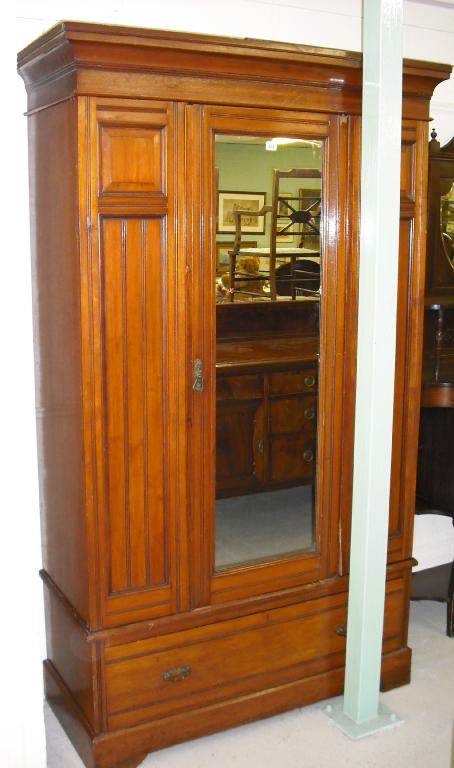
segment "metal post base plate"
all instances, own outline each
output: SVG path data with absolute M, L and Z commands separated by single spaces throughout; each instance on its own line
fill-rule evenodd
M 344 713 L 344 698 L 326 703 L 323 708 L 328 716 L 350 739 L 357 740 L 403 723 L 404 722 L 398 715 L 383 704 L 379 703 L 377 716 L 361 723 L 357 723 Z

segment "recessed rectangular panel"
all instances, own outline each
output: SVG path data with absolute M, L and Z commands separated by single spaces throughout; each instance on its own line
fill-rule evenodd
M 149 127 L 127 127 L 119 125 L 101 125 L 101 160 L 100 177 L 101 194 L 126 193 L 154 194 L 159 193 L 165 194 L 163 167 L 163 154 L 165 147 L 165 129 Z

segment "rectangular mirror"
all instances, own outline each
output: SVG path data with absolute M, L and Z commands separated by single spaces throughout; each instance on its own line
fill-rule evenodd
M 314 551 L 316 539 L 315 491 L 318 398 L 319 318 L 322 239 L 321 235 L 323 142 L 299 138 L 264 136 L 240 136 L 220 133 L 215 135 L 216 225 L 216 516 L 215 569 L 219 570 Z

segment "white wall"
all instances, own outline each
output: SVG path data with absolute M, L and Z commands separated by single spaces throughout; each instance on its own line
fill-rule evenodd
M 357 50 L 361 48 L 361 0 L 170 0 L 17 0 L 15 32 L 3 35 L 2 52 L 10 57 L 2 72 L 7 72 L 10 100 L 2 102 L 10 132 L 9 141 L 3 144 L 2 169 L 4 180 L 15 179 L 14 196 L 7 182 L 2 185 L 6 199 L 3 229 L 12 235 L 1 255 L 3 272 L 1 309 L 4 313 L 2 352 L 2 383 L 6 388 L 3 398 L 2 433 L 7 435 L 5 448 L 10 460 L 2 487 L 4 515 L 9 521 L 2 543 L 3 585 L 11 597 L 2 606 L 2 618 L 7 617 L 8 648 L 2 656 L 5 661 L 6 689 L 11 688 L 8 710 L 7 738 L 2 738 L 0 764 L 6 768 L 45 768 L 45 758 L 42 713 L 41 658 L 45 655 L 41 589 L 37 575 L 40 562 L 32 361 L 28 213 L 26 122 L 22 115 L 26 108 L 25 88 L 11 66 L 13 49 L 19 50 L 59 20 L 69 19 L 278 40 Z M 438 0 L 436 7 L 415 0 L 404 3 L 404 56 L 454 64 L 454 5 L 452 0 Z M 437 88 L 432 105 L 432 115 L 441 140 L 445 143 L 454 133 L 454 80 Z M 439 562 L 448 561 L 454 547 L 451 529 L 442 535 L 439 549 L 430 556 Z M 424 541 L 431 538 L 422 521 L 417 529 L 419 556 L 424 566 Z

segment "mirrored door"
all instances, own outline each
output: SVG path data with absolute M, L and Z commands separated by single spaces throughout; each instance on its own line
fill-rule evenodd
M 200 397 L 192 397 L 194 538 L 200 542 L 201 602 L 223 602 L 315 581 L 337 572 L 339 556 L 338 536 L 343 380 L 345 329 L 342 324 L 345 302 L 346 227 L 342 223 L 347 204 L 346 167 L 348 127 L 335 116 L 240 108 L 189 107 L 189 136 L 194 138 L 200 125 L 204 139 L 200 148 L 191 140 L 191 162 L 202 167 L 201 228 L 199 246 L 198 184 L 191 181 L 194 243 L 194 279 L 201 308 L 191 318 L 193 333 L 192 359 L 203 361 L 204 387 Z

